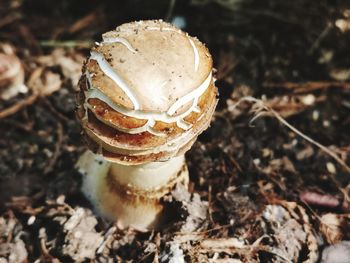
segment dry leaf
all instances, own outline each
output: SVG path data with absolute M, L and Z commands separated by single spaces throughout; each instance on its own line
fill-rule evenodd
M 323 251 L 322 256 L 321 263 L 349 263 L 350 261 L 350 241 L 342 241 L 341 243 L 334 245 L 326 247 Z
M 62 82 L 59 74 L 54 73 L 50 71 L 46 71 L 42 68 L 37 68 L 32 74 L 28 82 L 28 85 L 33 92 L 34 93 L 39 94 L 43 96 L 47 96 L 51 94 L 60 89 Z
M 19 262 L 26 262 L 28 255 L 25 244 L 21 238 L 20 239 L 22 226 L 20 224 L 13 215 L 13 214 L 9 212 L 7 216 L 0 217 L 0 262 L 16 263 Z
M 306 159 L 310 157 L 314 154 L 314 151 L 311 145 L 307 144 L 305 148 L 302 150 L 298 152 L 297 151 L 296 158 L 298 160 L 302 160 Z
M 350 214 L 346 214 L 340 215 L 331 213 L 327 213 L 321 217 L 321 224 L 320 229 L 329 244 L 333 244 L 337 243 L 342 239 L 349 239 L 350 237 Z
M 330 77 L 336 80 L 341 81 L 345 81 L 349 79 L 350 77 L 350 69 L 332 69 L 329 73 Z
M 94 259 L 96 256 L 96 252 L 102 243 L 103 239 L 101 233 L 96 232 L 95 227 L 97 224 L 97 219 L 93 216 L 89 210 L 81 208 L 76 208 L 72 215 L 63 225 L 64 239 L 64 243 L 62 247 L 62 253 L 69 256 L 76 262 L 81 262 L 88 258 L 89 259 Z M 60 214 L 56 220 L 61 221 Z
M 78 53 L 73 55 L 67 53 L 64 49 L 59 48 L 57 49 L 56 49 L 49 55 L 39 57 L 38 60 L 42 65 L 43 66 L 47 67 L 58 66 L 60 67 L 65 78 L 71 79 L 73 87 L 74 86 L 76 86 L 81 75 L 81 69 L 84 59 L 82 55 Z

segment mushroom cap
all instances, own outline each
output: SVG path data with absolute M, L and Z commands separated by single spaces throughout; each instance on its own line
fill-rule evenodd
M 14 54 L 12 48 L 8 45 L 4 44 L 0 45 L 0 49 L 4 49 L 4 51 L 0 51 L 0 99 L 7 100 L 15 96 L 19 93 L 26 93 L 28 90 L 24 83 L 24 71 L 23 66 L 19 58 Z
M 82 124 L 89 148 L 96 152 L 100 152 L 108 159 L 115 162 L 133 164 L 154 161 L 166 160 L 178 154 L 182 154 L 189 149 L 199 134 L 208 127 L 217 102 L 216 97 L 217 93 L 212 75 L 212 59 L 206 47 L 198 40 L 171 25 L 160 20 L 149 20 L 124 24 L 109 32 L 102 35 L 103 41 L 92 48 L 91 53 L 83 68 L 83 74 L 79 82 L 78 107 L 77 115 Z
M 0 53 L 0 89 L 2 89 L 7 87 L 11 85 L 15 82 L 17 81 L 17 76 L 20 72 L 21 78 L 23 78 L 23 71 L 22 66 L 20 61 L 16 56 L 12 54 L 8 54 Z

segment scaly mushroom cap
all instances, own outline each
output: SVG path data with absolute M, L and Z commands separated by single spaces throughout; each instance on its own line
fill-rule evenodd
M 107 159 L 114 162 L 134 164 L 152 161 L 163 161 L 187 151 L 192 145 L 198 135 L 208 127 L 217 102 L 216 97 L 217 93 L 212 76 L 212 59 L 206 47 L 198 40 L 169 24 L 159 20 L 150 20 L 124 24 L 112 31 L 102 34 L 103 41 L 95 46 L 91 51 L 90 55 L 83 68 L 83 74 L 79 82 L 78 107 L 77 115 L 81 122 L 89 148 L 95 152 L 101 153 Z

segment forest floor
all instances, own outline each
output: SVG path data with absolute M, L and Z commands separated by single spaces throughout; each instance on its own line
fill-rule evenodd
M 12 98 L 0 100 L 0 262 L 240 262 L 350 262 L 350 213 L 350 6 L 338 1 L 212 0 L 172 1 L 85 1 L 3 0 L 0 6 L 0 51 L 11 48 L 24 66 L 27 91 Z M 191 150 L 186 154 L 191 180 L 189 192 L 180 186 L 172 191 L 173 201 L 163 200 L 175 209 L 178 216 L 160 230 L 143 233 L 130 229 L 122 230 L 112 223 L 97 217 L 80 190 L 81 176 L 74 167 L 79 156 L 85 149 L 80 134 L 80 127 L 74 113 L 76 84 L 80 76 L 82 63 L 94 41 L 99 41 L 102 33 L 124 22 L 150 18 L 164 19 L 183 24 L 186 31 L 206 43 L 214 58 L 220 100 L 210 128 L 201 135 Z

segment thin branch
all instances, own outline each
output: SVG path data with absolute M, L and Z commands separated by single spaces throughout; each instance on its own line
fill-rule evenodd
M 312 82 L 299 83 L 291 82 L 267 82 L 263 83 L 263 86 L 267 88 L 280 88 L 284 89 L 293 90 L 293 93 L 303 93 L 310 92 L 316 90 L 332 88 L 342 88 L 346 90 L 350 90 L 350 83 L 348 82 L 332 81 L 326 81 L 318 82 L 320 81 L 316 81 Z
M 93 44 L 94 42 L 91 40 L 68 40 L 64 41 L 52 40 L 43 40 L 39 42 L 40 46 L 45 47 L 53 47 L 72 48 L 78 47 L 85 48 L 90 48 Z
M 261 116 L 264 111 L 270 113 L 284 125 L 298 135 L 310 143 L 316 146 L 321 150 L 330 156 L 339 164 L 340 164 L 347 173 L 350 174 L 350 167 L 334 152 L 325 146 L 314 140 L 297 129 L 289 123 L 283 118 L 274 110 L 270 107 L 265 104 L 262 100 L 257 99 L 253 97 L 247 96 L 248 97 L 243 97 L 232 107 L 236 107 L 239 104 L 244 101 L 251 102 L 255 103 L 255 111 L 258 115 L 257 116 Z M 343 194 L 347 201 L 350 200 L 349 196 L 347 192 L 339 183 L 333 175 L 330 175 L 332 180 Z M 253 119 L 254 121 L 258 118 L 255 116 Z
M 312 138 L 306 135 L 297 129 L 289 123 L 283 118 L 274 110 L 270 107 L 268 106 L 261 100 L 251 97 L 247 96 L 249 97 L 244 97 L 239 100 L 234 106 L 235 107 L 239 104 L 244 101 L 253 102 L 257 104 L 258 108 L 258 114 L 261 115 L 261 111 L 262 109 L 273 114 L 280 122 L 298 135 L 319 148 L 334 159 L 336 161 L 346 170 L 346 172 L 350 174 L 350 167 L 334 152 L 325 146 L 312 139 Z M 254 120 L 256 120 L 256 117 L 254 117 Z
M 39 96 L 38 94 L 34 93 L 32 95 L 24 99 L 9 107 L 4 110 L 0 111 L 0 119 L 2 119 L 12 115 L 16 113 L 27 106 L 28 106 L 34 103 Z
M 169 2 L 169 6 L 167 12 L 167 13 L 164 20 L 168 22 L 170 22 L 171 16 L 172 18 L 174 8 L 176 3 L 176 0 L 170 0 Z

